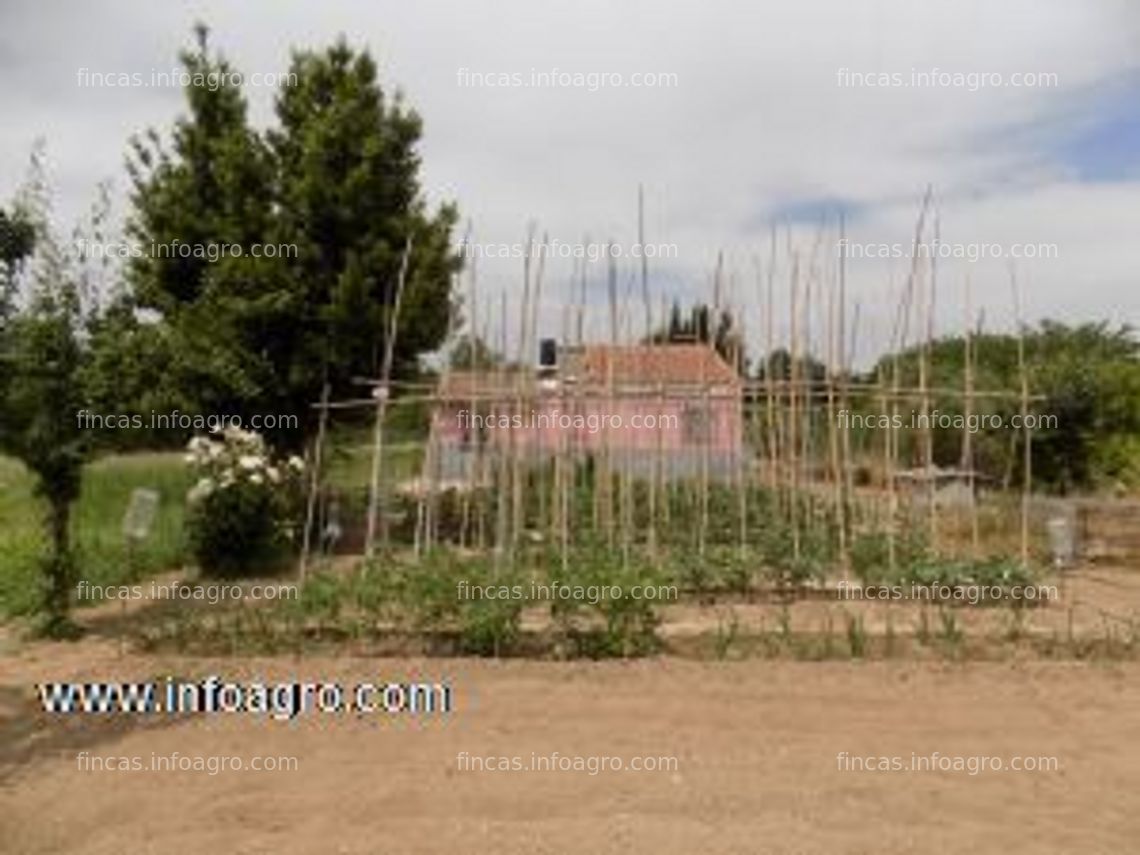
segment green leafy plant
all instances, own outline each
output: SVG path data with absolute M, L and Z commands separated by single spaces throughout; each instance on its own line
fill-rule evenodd
M 521 637 L 521 613 L 527 602 L 516 593 L 525 592 L 521 577 L 516 568 L 508 567 L 495 568 L 494 562 L 485 558 L 458 563 L 466 579 L 483 590 L 495 588 L 496 597 L 465 598 L 460 602 L 458 612 L 460 649 L 465 653 L 486 656 L 506 655 L 513 652 Z M 509 597 L 501 596 L 505 592 L 511 592 Z
M 863 658 L 866 652 L 867 639 L 863 616 L 847 614 L 846 618 L 847 622 L 847 637 L 851 655 L 856 658 Z
M 187 460 L 199 478 L 188 494 L 189 505 L 188 528 L 190 548 L 204 575 L 220 577 L 236 577 L 275 569 L 295 540 L 300 504 L 300 474 L 304 467 L 300 458 L 293 457 L 286 461 L 274 460 L 261 435 L 229 426 L 215 439 L 195 437 L 188 446 Z
M 80 262 L 55 235 L 48 219 L 48 193 L 43 170 L 43 152 L 38 150 L 33 154 L 32 173 L 24 193 L 29 205 L 16 207 L 11 217 L 0 211 L 0 450 L 19 459 L 35 477 L 34 493 L 45 503 L 44 525 L 48 549 L 39 557 L 42 596 L 37 604 L 46 614 L 41 630 L 52 637 L 74 637 L 79 631 L 68 615 L 76 568 L 70 528 L 73 507 L 80 494 L 83 462 L 90 446 L 75 417 L 83 400 L 79 379 L 83 361 L 84 314 L 80 293 L 83 270 Z M 24 261 L 33 256 L 36 261 L 21 305 L 15 299 Z
M 749 553 L 740 554 L 738 550 L 734 550 L 726 555 L 722 571 L 725 586 L 730 592 L 748 600 L 751 597 L 757 559 Z
M 441 548 L 428 551 L 417 561 L 400 565 L 377 574 L 389 576 L 388 589 L 395 614 L 415 632 L 454 639 L 460 652 L 483 656 L 512 654 L 521 636 L 521 613 L 526 603 L 518 593 L 522 591 L 521 575 L 507 566 L 499 567 L 489 558 L 460 556 L 451 550 Z
M 938 638 L 942 643 L 946 652 L 953 654 L 957 654 L 964 639 L 964 634 L 954 610 L 942 606 L 939 610 L 940 629 Z
M 779 640 L 785 647 L 789 646 L 792 640 L 791 614 L 787 605 L 783 605 L 777 615 L 777 631 Z
M 928 548 L 924 536 L 916 529 L 906 529 L 895 538 L 895 572 L 891 574 L 889 536 L 884 532 L 876 531 L 861 534 L 855 537 L 850 547 L 850 559 L 853 573 L 867 585 L 884 585 L 901 584 L 909 579 L 913 567 L 928 557 Z
M 581 553 L 575 563 L 579 568 L 572 583 L 588 589 L 620 591 L 622 596 L 601 596 L 596 602 L 576 599 L 556 599 L 551 606 L 552 615 L 563 637 L 571 643 L 578 654 L 593 658 L 626 657 L 646 655 L 658 649 L 659 643 L 655 630 L 661 621 L 653 601 L 629 595 L 635 586 L 654 586 L 662 584 L 664 577 L 657 565 L 637 560 L 624 561 L 621 555 L 609 550 L 600 550 Z
M 723 615 L 719 616 L 716 633 L 714 639 L 714 650 L 717 660 L 725 660 L 738 640 L 740 633 L 740 625 L 739 618 L 735 610 L 730 610 L 727 623 Z

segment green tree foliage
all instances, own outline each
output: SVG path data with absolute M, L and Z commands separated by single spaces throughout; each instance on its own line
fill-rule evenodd
M 322 52 L 295 52 L 290 67 L 291 81 L 276 98 L 276 125 L 262 134 L 250 127 L 241 89 L 229 83 L 230 64 L 210 52 L 205 28 L 198 28 L 196 48 L 180 57 L 187 71 L 210 83 L 187 87 L 189 115 L 177 122 L 168 145 L 154 132 L 134 142 L 130 166 L 134 188 L 130 233 L 144 246 L 143 256 L 131 260 L 130 277 L 139 307 L 157 312 L 168 331 L 160 339 L 139 327 L 132 331 L 137 350 L 166 349 L 173 381 L 201 412 L 297 414 L 304 430 L 270 437 L 278 444 L 297 446 L 316 422 L 311 407 L 327 378 L 335 396 L 352 394 L 353 377 L 378 374 L 405 246 L 411 247 L 394 364 L 397 377 L 414 370 L 419 355 L 438 347 L 446 336 L 451 279 L 461 263 L 449 246 L 456 213 L 450 205 L 430 214 L 418 181 L 421 120 L 398 96 L 388 97 L 378 84 L 376 64 L 367 51 L 355 52 L 342 41 Z M 243 254 L 215 258 L 157 257 L 148 247 L 179 245 L 240 245 Z M 256 257 L 248 250 L 255 244 L 283 247 L 275 257 Z
M 478 335 L 474 337 L 462 336 L 457 341 L 450 353 L 449 360 L 450 367 L 455 370 L 468 370 L 485 371 L 497 367 L 502 361 L 502 357 Z
M 1130 327 L 1112 328 L 1107 322 L 1070 325 L 1044 320 L 1039 326 L 1025 330 L 1025 352 L 1030 393 L 1044 397 L 1031 403 L 1031 414 L 1056 418 L 1056 424 L 1043 424 L 1032 431 L 1032 474 L 1037 485 L 1061 491 L 1140 482 L 1140 345 Z M 979 390 L 1005 390 L 1017 393 L 1020 388 L 1017 335 L 986 334 L 973 337 L 974 387 Z M 974 437 L 974 457 L 979 470 L 1005 481 L 1021 478 L 1022 432 L 1007 430 L 983 430 Z M 949 337 L 931 343 L 928 356 L 931 388 L 963 389 L 965 368 L 965 343 L 963 337 Z M 934 430 L 935 460 L 941 465 L 958 465 L 961 452 L 961 429 Z M 1020 412 L 1020 401 L 1016 394 L 1002 400 L 976 399 L 974 411 L 1008 420 Z M 911 348 L 899 356 L 900 384 L 914 387 L 918 382 L 919 352 Z M 945 415 L 956 416 L 964 413 L 961 397 L 936 395 L 933 404 Z M 868 378 L 892 378 L 893 356 L 885 356 Z
M 704 303 L 695 304 L 690 310 L 686 318 L 677 302 L 673 302 L 668 323 L 645 338 L 644 342 L 654 344 L 687 342 L 712 343 L 718 354 L 730 364 L 734 363 L 739 373 L 744 371 L 746 359 L 742 335 L 731 312 L 723 309 L 714 319 L 714 310 Z
M 797 368 L 796 376 L 803 382 L 810 382 L 818 389 L 825 388 L 827 377 L 827 366 L 810 355 L 800 356 L 798 366 L 793 366 L 794 362 L 791 352 L 784 347 L 770 351 L 766 359 L 757 362 L 755 377 L 761 381 L 770 377 L 778 381 L 790 381 L 793 376 L 793 367 Z
M 33 226 L 18 210 L 10 214 L 0 208 L 0 327 L 11 314 L 15 292 L 16 277 L 28 256 L 33 252 L 35 235 Z
M 169 381 L 175 376 L 188 377 L 190 371 L 179 362 L 191 348 L 174 343 L 181 332 L 165 324 L 139 320 L 130 297 L 120 297 L 88 322 L 87 355 L 81 375 L 86 403 L 93 413 L 105 416 L 141 416 L 140 425 L 127 430 L 113 429 L 94 432 L 92 438 L 103 448 L 119 450 L 172 448 L 181 446 L 188 438 L 179 431 L 151 427 L 150 413 L 193 412 L 199 404 L 193 390 Z
M 71 507 L 78 496 L 86 444 L 76 416 L 83 402 L 79 379 L 82 361 L 80 287 L 75 261 L 49 231 L 44 209 L 32 208 L 2 218 L 5 230 L 4 261 L 12 295 L 25 278 L 19 275 L 24 260 L 30 257 L 33 263 L 27 271 L 28 293 L 16 306 L 14 300 L 0 319 L 0 451 L 18 459 L 36 476 L 36 492 L 47 503 L 46 527 L 51 549 L 44 560 L 46 633 L 55 637 L 69 634 L 74 628 L 68 618 L 75 566 L 70 539 Z M 42 159 L 33 156 L 32 199 L 43 198 Z

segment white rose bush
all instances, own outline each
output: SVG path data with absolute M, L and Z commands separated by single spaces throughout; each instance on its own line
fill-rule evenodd
M 263 573 L 280 567 L 292 550 L 299 525 L 304 464 L 299 457 L 275 458 L 260 434 L 230 426 L 207 437 L 199 436 L 190 440 L 185 459 L 199 477 L 188 494 L 188 527 L 191 550 L 204 575 L 220 577 L 235 577 Z

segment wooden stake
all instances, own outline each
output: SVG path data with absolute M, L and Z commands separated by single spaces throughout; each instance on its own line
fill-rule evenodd
M 380 386 L 376 388 L 377 400 L 373 454 L 365 551 L 368 558 L 374 557 L 377 522 L 377 517 L 381 510 L 381 481 L 383 454 L 383 432 L 399 319 L 399 315 L 413 242 L 410 234 L 406 242 L 398 278 L 397 289 L 388 332 Z M 383 540 L 386 548 L 388 539 L 388 528 L 386 520 L 381 523 Z
M 329 410 L 330 384 L 326 381 L 323 386 L 321 400 L 321 408 L 318 420 L 318 433 L 314 444 L 311 464 L 309 492 L 307 499 L 306 515 L 299 571 L 300 580 L 303 585 L 306 579 L 312 541 L 311 537 L 319 488 L 323 450 Z
M 974 319 L 973 314 L 972 285 L 971 277 L 967 274 L 965 287 L 966 295 L 966 324 L 964 342 L 964 363 L 965 385 L 964 395 L 963 464 L 967 471 L 969 494 L 969 509 L 971 529 L 971 555 L 976 559 L 980 553 L 980 537 L 972 440 L 972 433 L 969 427 L 973 413 L 973 388 L 974 384 L 973 367 L 974 362 L 972 336 Z
M 1025 333 L 1022 317 L 1022 298 L 1015 271 L 1011 265 L 1010 275 L 1015 311 L 1015 320 L 1018 331 L 1018 362 L 1021 393 L 1021 418 L 1023 430 L 1023 471 L 1020 522 L 1020 553 L 1022 565 L 1027 567 L 1029 563 L 1029 522 L 1032 469 L 1031 444 L 1031 432 L 1028 426 L 1029 394 L 1028 375 L 1025 356 Z

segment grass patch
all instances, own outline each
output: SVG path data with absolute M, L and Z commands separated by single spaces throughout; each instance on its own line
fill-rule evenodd
M 184 556 L 183 520 L 185 495 L 193 478 L 177 452 L 107 456 L 85 466 L 80 497 L 72 511 L 72 536 L 76 554 L 77 580 L 86 579 L 93 585 L 119 585 L 179 566 Z M 41 587 L 39 562 L 46 546 L 42 524 L 43 505 L 34 494 L 34 478 L 18 461 L 0 457 L 0 616 L 28 614 L 36 608 Z M 122 520 L 134 488 L 152 488 L 160 494 L 159 507 L 148 538 L 129 557 L 122 533 Z

